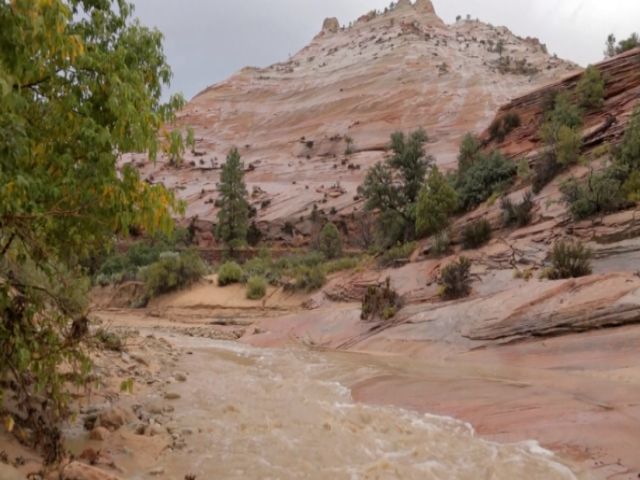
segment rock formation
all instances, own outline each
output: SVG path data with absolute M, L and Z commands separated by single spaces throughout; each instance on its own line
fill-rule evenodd
M 325 20 L 321 34 L 289 60 L 266 68 L 245 68 L 227 80 L 201 91 L 181 112 L 176 126 L 193 126 L 198 144 L 195 153 L 187 153 L 183 167 L 175 170 L 162 159 L 156 164 L 145 164 L 141 155 L 130 158 L 149 182 L 164 182 L 188 202 L 187 217 L 212 222 L 216 216 L 215 198 L 220 166 L 231 146 L 238 146 L 246 166 L 249 191 L 257 192 L 252 201 L 257 210 L 257 222 L 270 239 L 294 244 L 310 233 L 301 219 L 307 217 L 315 204 L 326 213 L 335 212 L 335 221 L 349 221 L 351 213 L 360 209 L 356 191 L 370 166 L 383 157 L 391 132 L 425 127 L 430 137 L 428 149 L 444 167 L 454 166 L 459 142 L 466 131 L 482 131 L 490 121 L 498 107 L 514 97 L 563 77 L 578 67 L 546 54 L 546 50 L 506 30 L 473 20 L 446 25 L 437 16 L 430 1 L 420 0 L 414 5 L 407 0 L 385 13 L 371 12 L 347 28 L 341 28 L 335 19 Z M 501 55 L 495 47 L 500 41 L 504 46 L 502 55 L 525 63 L 527 68 L 520 72 L 500 72 Z M 282 227 L 286 221 L 294 225 L 296 236 L 283 235 Z
M 338 19 L 334 17 L 330 17 L 332 18 L 326 18 L 323 23 L 322 29 L 322 33 L 336 33 L 340 30 L 340 25 Z
M 435 14 L 435 9 L 431 1 L 429 0 L 416 0 L 415 6 L 416 10 L 422 13 Z
M 635 49 L 595 65 L 601 71 L 605 82 L 605 95 L 603 108 L 584 112 L 583 139 L 587 148 L 604 143 L 617 144 L 622 137 L 628 121 L 640 98 L 640 49 Z M 495 147 L 512 156 L 534 156 L 541 145 L 541 140 L 538 135 L 538 130 L 543 120 L 545 106 L 554 94 L 574 91 L 582 76 L 582 72 L 578 72 L 563 79 L 545 86 L 513 100 L 500 108 L 495 119 L 499 119 L 508 113 L 515 113 L 520 117 L 522 126 L 508 134 L 502 142 L 491 141 L 489 132 L 485 131 L 484 138 L 490 147 Z

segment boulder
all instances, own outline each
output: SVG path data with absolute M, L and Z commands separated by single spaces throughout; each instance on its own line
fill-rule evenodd
M 97 425 L 105 428 L 111 431 L 116 431 L 124 425 L 136 419 L 135 418 L 132 412 L 120 407 L 113 407 L 101 412 L 98 416 L 97 421 Z

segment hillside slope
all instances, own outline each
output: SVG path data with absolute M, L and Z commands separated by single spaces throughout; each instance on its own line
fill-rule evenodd
M 300 217 L 309 213 L 314 203 L 327 212 L 345 215 L 357 208 L 356 191 L 368 168 L 383 156 L 391 132 L 425 127 L 430 137 L 428 149 L 441 165 L 453 166 L 461 137 L 468 131 L 483 131 L 500 105 L 519 95 L 563 77 L 577 69 L 576 65 L 552 57 L 537 39 L 520 39 L 507 29 L 467 19 L 448 26 L 436 15 L 430 0 L 420 0 L 414 5 L 407 0 L 386 13 L 369 12 L 348 28 L 340 27 L 336 19 L 328 19 L 312 42 L 287 61 L 263 69 L 247 68 L 198 94 L 179 115 L 178 126 L 193 126 L 197 140 L 196 155 L 188 154 L 184 166 L 175 170 L 162 161 L 154 165 L 145 164 L 142 155 L 133 159 L 148 180 L 176 188 L 189 205 L 187 216 L 209 221 L 215 220 L 216 185 L 220 168 L 231 145 L 239 147 L 248 170 L 246 178 L 263 230 L 269 230 L 270 238 L 295 243 L 296 239 L 281 235 L 280 227 L 288 220 L 305 233 Z

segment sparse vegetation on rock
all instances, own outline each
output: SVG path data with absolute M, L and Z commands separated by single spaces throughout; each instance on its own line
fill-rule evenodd
M 606 43 L 605 56 L 610 58 L 623 53 L 627 51 L 635 48 L 640 47 L 640 35 L 637 33 L 633 33 L 627 38 L 619 41 L 618 42 L 614 34 L 610 34 L 608 37 Z
M 507 196 L 503 197 L 501 201 L 501 207 L 503 214 L 504 222 L 506 226 L 512 226 L 514 225 L 520 228 L 526 226 L 531 222 L 532 214 L 532 210 L 534 206 L 532 192 L 527 192 L 519 203 L 515 203 Z
M 449 264 L 442 269 L 440 275 L 438 282 L 440 286 L 440 293 L 443 298 L 447 300 L 462 298 L 468 296 L 471 292 L 471 261 L 465 257 L 461 257 L 456 261 Z
M 464 249 L 473 249 L 481 247 L 490 241 L 492 236 L 492 229 L 490 223 L 485 219 L 480 219 L 465 226 L 462 233 L 462 241 Z
M 390 278 L 387 278 L 383 285 L 373 285 L 368 287 L 362 302 L 361 319 L 367 321 L 382 320 L 386 321 L 392 319 L 397 313 L 402 306 L 402 302 L 400 297 L 397 293 L 391 286 Z
M 550 255 L 550 259 L 552 263 L 551 268 L 546 271 L 546 277 L 553 280 L 560 279 L 575 278 L 588 275 L 592 273 L 591 263 L 592 253 L 583 243 L 576 241 L 566 241 L 562 240 L 555 244 Z
M 625 203 L 621 190 L 621 181 L 616 177 L 615 173 L 617 170 L 611 168 L 598 172 L 591 171 L 586 181 L 579 181 L 573 177 L 562 184 L 560 188 L 564 200 L 567 205 L 572 216 L 576 220 L 581 220 L 600 213 L 609 213 L 620 209 Z
M 339 232 L 334 223 L 328 222 L 322 229 L 318 238 L 318 250 L 328 259 L 335 259 L 342 256 L 342 240 Z
M 427 140 L 427 134 L 422 130 L 416 130 L 408 136 L 400 132 L 394 133 L 391 137 L 391 145 L 392 155 L 386 160 L 377 164 L 369 170 L 364 182 L 359 188 L 359 194 L 366 200 L 365 207 L 368 211 L 380 210 L 378 230 L 379 243 L 384 247 L 415 239 L 415 207 L 419 193 L 423 185 L 429 165 L 433 162 L 433 158 L 425 154 L 424 145 Z
M 510 112 L 496 119 L 492 122 L 489 128 L 489 132 L 492 140 L 496 140 L 501 143 L 509 133 L 521 125 L 521 120 L 518 114 L 514 112 Z
M 600 108 L 604 104 L 605 82 L 600 70 L 592 65 L 590 65 L 584 72 L 577 86 L 577 93 L 579 101 L 579 106 L 588 110 Z
M 486 200 L 493 194 L 505 189 L 513 180 L 515 176 L 517 168 L 513 163 L 504 157 L 501 153 L 495 151 L 488 154 L 479 153 L 468 168 L 459 175 L 456 187 L 460 201 L 460 205 L 467 211 L 477 206 Z
M 416 207 L 416 232 L 418 236 L 432 235 L 440 232 L 449 226 L 449 218 L 458 208 L 458 197 L 456 191 L 441 173 L 437 167 L 433 167 L 420 193 Z
M 417 242 L 409 242 L 404 244 L 400 244 L 385 251 L 378 259 L 378 264 L 383 267 L 388 267 L 400 265 L 408 262 L 410 257 L 417 247 Z

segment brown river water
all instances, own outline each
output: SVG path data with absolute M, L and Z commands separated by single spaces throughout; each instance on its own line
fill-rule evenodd
M 175 402 L 174 420 L 179 428 L 192 431 L 184 450 L 167 450 L 157 458 L 157 467 L 163 471 L 162 477 L 151 477 L 148 469 L 140 469 L 135 457 L 118 462 L 129 479 L 165 478 L 182 479 L 186 473 L 195 474 L 199 480 L 219 479 L 330 479 L 513 480 L 517 479 L 564 480 L 589 478 L 572 472 L 572 468 L 532 441 L 518 444 L 502 445 L 479 438 L 470 425 L 450 418 L 416 413 L 392 407 L 371 406 L 354 402 L 346 386 L 381 373 L 379 364 L 357 355 L 352 356 L 302 350 L 268 350 L 232 343 L 168 335 L 171 342 L 192 352 L 180 361 L 180 369 L 189 373 L 188 381 L 180 387 L 181 398 Z

